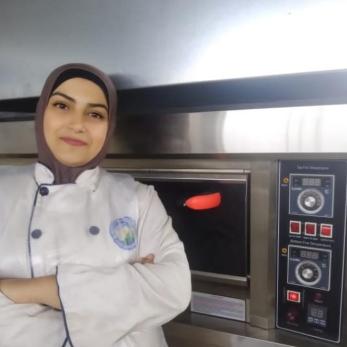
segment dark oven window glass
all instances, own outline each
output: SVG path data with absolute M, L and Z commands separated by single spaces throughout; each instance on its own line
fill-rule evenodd
M 184 243 L 188 259 L 192 270 L 224 275 L 247 276 L 247 187 L 246 182 L 238 182 L 210 180 L 169 180 L 141 178 L 142 182 L 153 185 L 172 219 L 173 225 L 180 238 Z M 220 206 L 204 210 L 194 210 L 184 205 L 185 201 L 193 196 L 217 192 L 221 194 L 221 201 Z

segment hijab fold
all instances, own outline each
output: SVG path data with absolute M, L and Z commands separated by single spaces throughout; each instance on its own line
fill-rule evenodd
M 38 153 L 38 161 L 50 169 L 54 176 L 54 184 L 61 184 L 74 183 L 76 179 L 83 171 L 94 168 L 98 165 L 106 155 L 108 144 L 113 134 L 115 128 L 116 118 L 117 96 L 115 87 L 112 81 L 108 76 L 98 69 L 90 65 L 84 64 L 74 63 L 60 66 L 51 72 L 45 83 L 37 105 L 36 112 L 35 128 Z M 51 95 L 58 86 L 67 80 L 72 78 L 83 78 L 91 81 L 98 85 L 103 91 L 106 97 L 108 104 L 108 127 L 106 137 L 103 146 L 97 155 L 87 163 L 81 166 L 75 167 L 66 166 L 57 160 L 49 148 L 45 139 L 43 123 L 44 119 L 44 114 Z

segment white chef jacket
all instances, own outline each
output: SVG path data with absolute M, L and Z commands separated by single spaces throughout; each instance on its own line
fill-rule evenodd
M 0 167 L 0 278 L 28 278 L 56 274 L 59 288 L 59 295 L 63 309 L 59 311 L 40 304 L 16 304 L 0 293 L 0 347 L 58 347 L 63 346 L 86 347 L 167 347 L 161 326 L 186 308 L 190 300 L 191 288 L 190 273 L 183 245 L 172 227 L 171 222 L 153 187 L 142 184 L 125 174 L 111 174 L 100 168 L 84 171 L 77 179 L 75 184 L 53 185 L 54 175 L 43 165 L 38 163 L 34 166 L 16 167 Z M 155 255 L 155 264 L 142 264 L 135 261 L 151 252 Z

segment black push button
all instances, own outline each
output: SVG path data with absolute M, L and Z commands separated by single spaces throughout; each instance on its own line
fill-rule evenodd
M 41 237 L 42 233 L 43 232 L 39 229 L 36 229 L 32 231 L 31 234 L 32 238 L 37 239 Z
M 91 235 L 95 235 L 99 234 L 100 230 L 97 226 L 92 226 L 89 228 L 89 232 Z
M 39 189 L 40 194 L 41 196 L 45 196 L 49 194 L 49 189 L 45 186 L 41 186 Z

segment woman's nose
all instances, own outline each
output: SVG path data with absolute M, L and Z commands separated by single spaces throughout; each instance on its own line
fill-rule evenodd
M 69 126 L 73 131 L 78 132 L 84 132 L 85 130 L 84 117 L 82 112 L 75 112 L 71 115 L 70 119 Z

